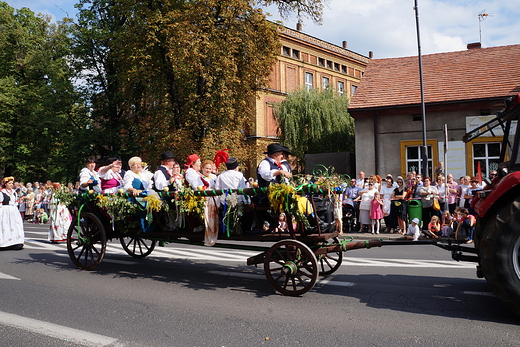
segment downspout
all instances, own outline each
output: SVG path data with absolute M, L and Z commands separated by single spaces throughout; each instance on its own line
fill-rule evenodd
M 373 174 L 380 174 L 379 171 L 379 162 L 378 157 L 379 159 L 379 146 L 378 135 L 379 131 L 378 130 L 378 126 L 379 110 L 376 110 L 374 117 L 373 131 L 374 141 L 374 151 L 375 169 L 375 173 Z

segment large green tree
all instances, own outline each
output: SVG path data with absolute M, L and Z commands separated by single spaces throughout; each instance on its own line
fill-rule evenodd
M 281 143 L 290 147 L 300 166 L 304 164 L 305 154 L 310 154 L 347 151 L 354 152 L 354 122 L 348 111 L 348 98 L 337 93 L 329 87 L 321 91 L 316 89 L 308 91 L 305 89 L 289 94 L 286 99 L 275 108 L 275 116 L 279 124 L 278 133 Z
M 101 136 L 95 147 L 103 155 L 118 151 L 121 155 L 140 154 L 146 158 L 156 158 L 164 149 L 173 149 L 181 158 L 193 151 L 209 158 L 217 149 L 232 148 L 234 154 L 243 158 L 249 153 L 243 129 L 253 115 L 252 106 L 256 93 L 265 86 L 279 50 L 276 25 L 266 20 L 265 15 L 257 6 L 276 3 L 285 14 L 291 11 L 307 15 L 315 20 L 321 12 L 321 0 L 285 0 L 281 1 L 219 0 L 192 1 L 184 0 L 152 0 L 147 2 L 99 0 L 82 0 L 78 6 L 79 14 L 75 40 L 76 52 L 92 95 L 93 116 Z
M 73 74 L 68 63 L 70 57 L 69 23 L 65 22 L 54 24 L 50 22 L 50 18 L 35 14 L 27 8 L 17 10 L 0 1 L 0 176 L 8 174 L 24 180 L 62 179 L 70 176 L 68 161 L 72 156 L 70 149 L 81 150 L 74 142 L 76 138 L 86 138 L 80 129 L 86 129 L 86 115 L 72 83 Z

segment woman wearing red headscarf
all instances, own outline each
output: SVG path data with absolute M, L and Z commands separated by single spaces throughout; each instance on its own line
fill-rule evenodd
M 14 187 L 14 177 L 7 177 L 2 180 L 2 189 L 0 195 L 0 250 L 9 250 L 7 249 L 19 250 L 23 248 L 24 244 L 24 236 L 23 221 L 17 207 L 17 196 Z
M 193 155 L 188 156 L 185 165 L 185 178 L 189 186 L 194 190 L 204 190 L 209 187 L 209 183 L 205 180 L 200 172 L 201 168 L 201 161 L 200 157 L 196 154 L 191 154 Z

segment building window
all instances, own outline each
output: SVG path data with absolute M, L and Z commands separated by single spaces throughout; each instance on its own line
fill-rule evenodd
M 292 57 L 296 59 L 300 59 L 300 51 L 293 49 L 292 52 Z
M 305 72 L 305 87 L 307 91 L 311 91 L 309 90 L 313 89 L 313 74 L 308 72 Z
M 326 66 L 325 65 L 325 59 L 321 58 L 318 58 L 318 65 L 322 67 Z
M 326 64 L 328 66 L 325 66 L 329 69 L 332 69 L 333 63 L 331 61 L 327 61 Z
M 325 89 L 329 87 L 330 81 L 328 77 L 322 77 L 322 89 Z
M 283 45 L 282 50 L 283 55 L 288 56 L 290 56 L 290 51 L 291 51 L 289 47 L 284 46 Z
M 340 71 L 340 64 L 336 63 L 334 63 L 334 70 L 336 71 Z
M 337 84 L 337 89 L 338 95 L 343 96 L 344 94 L 344 82 L 340 81 L 338 81 Z
M 357 89 L 357 86 L 353 85 L 351 87 L 351 95 L 352 97 L 355 93 Z
M 499 162 L 501 149 L 501 142 L 486 142 L 484 143 L 472 143 L 473 157 L 473 175 L 477 175 L 479 163 L 481 171 L 483 177 L 488 177 L 490 172 L 498 169 Z
M 345 74 L 347 74 L 347 67 L 343 65 L 341 67 L 341 72 Z
M 431 177 L 433 157 L 432 159 L 432 149 L 431 145 L 427 145 L 428 153 L 428 173 L 424 174 L 422 173 L 422 169 L 421 146 L 406 146 L 406 172 L 414 171 L 423 175 L 423 177 L 427 176 Z
M 427 140 L 428 164 L 428 172 L 424 174 L 422 172 L 422 168 L 421 149 L 423 145 L 423 141 L 419 140 L 414 141 L 400 141 L 400 148 L 401 170 L 402 175 L 406 175 L 407 172 L 414 171 L 423 175 L 432 177 L 433 167 L 433 163 L 438 163 L 438 144 L 437 140 Z

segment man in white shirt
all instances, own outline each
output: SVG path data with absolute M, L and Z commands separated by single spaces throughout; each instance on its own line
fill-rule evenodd
M 174 182 L 175 178 L 172 173 L 173 167 L 177 160 L 171 151 L 167 151 L 161 154 L 161 165 L 154 174 L 154 189 L 157 191 L 163 191 L 165 187 L 168 187 L 171 192 L 175 190 Z
M 215 185 L 215 189 L 219 190 L 236 189 L 240 189 L 247 188 L 246 181 L 242 172 L 239 171 L 239 166 L 237 158 L 229 158 L 227 162 L 225 163 L 227 170 L 223 172 L 217 177 Z M 221 195 L 220 198 L 221 205 L 223 204 L 225 199 L 225 195 Z M 242 202 L 246 196 L 240 195 L 239 198 Z

